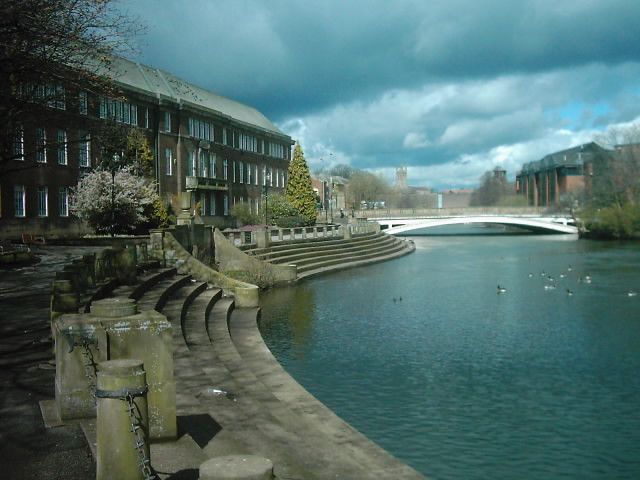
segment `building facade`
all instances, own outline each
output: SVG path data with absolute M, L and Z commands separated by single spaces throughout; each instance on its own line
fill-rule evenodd
M 264 201 L 264 191 L 277 192 L 285 188 L 293 141 L 256 109 L 197 87 L 166 72 L 121 58 L 115 58 L 109 72 L 119 92 L 110 96 L 96 95 L 81 91 L 65 91 L 62 85 L 53 86 L 63 90 L 59 100 L 43 107 L 43 114 L 34 121 L 25 122 L 16 134 L 14 149 L 15 159 L 10 161 L 9 171 L 0 177 L 0 238 L 19 238 L 22 233 L 40 234 L 53 237 L 75 236 L 86 230 L 70 212 L 70 195 L 80 176 L 100 164 L 100 147 L 91 135 L 106 119 L 113 119 L 116 123 L 140 129 L 146 137 L 154 153 L 154 174 L 161 197 L 178 214 L 181 194 L 187 192 L 204 223 L 222 225 L 228 223 L 230 210 L 234 204 L 245 201 L 256 214 Z
M 593 163 L 597 158 L 609 154 L 607 150 L 593 142 L 550 154 L 540 160 L 523 165 L 521 171 L 516 174 L 516 193 L 526 196 L 529 206 L 557 206 L 565 194 L 578 194 L 589 188 L 589 184 L 593 169 Z

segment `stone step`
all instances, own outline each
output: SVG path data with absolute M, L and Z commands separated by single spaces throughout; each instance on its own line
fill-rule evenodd
M 314 239 L 300 240 L 279 245 L 273 244 L 266 248 L 258 248 L 245 250 L 245 252 L 259 259 L 272 258 L 289 254 L 291 252 L 314 251 L 320 251 L 324 249 L 329 249 L 342 247 L 351 245 L 364 244 L 375 240 L 385 234 L 379 233 L 371 233 L 355 236 L 351 239 L 332 239 L 328 240 L 320 239 Z
M 331 271 L 331 272 L 345 269 L 354 268 L 371 264 L 382 262 L 400 257 L 410 253 L 415 249 L 412 247 L 404 247 L 404 248 L 390 253 L 386 255 L 378 256 L 368 259 L 362 259 L 351 262 L 341 263 L 333 265 L 327 265 L 314 267 L 298 273 L 298 280 L 315 276 Z
M 318 270 L 323 270 L 331 267 L 331 270 L 350 268 L 355 266 L 378 262 L 393 258 L 414 251 L 402 243 L 394 243 L 393 245 L 387 246 L 381 249 L 377 249 L 370 252 L 363 252 L 357 255 L 344 255 L 338 254 L 328 257 L 323 257 L 314 262 L 301 265 L 297 267 L 298 278 L 301 278 L 310 272 Z
M 161 312 L 166 302 L 176 291 L 189 284 L 192 280 L 189 275 L 179 275 L 165 278 L 164 278 L 154 285 L 148 290 L 144 292 L 137 302 L 138 307 L 138 311 L 149 310 L 155 310 Z
M 364 255 L 375 254 L 383 252 L 397 244 L 397 240 L 391 237 L 378 240 L 377 242 L 361 246 L 346 247 L 324 250 L 320 252 L 298 253 L 272 260 L 270 263 L 281 263 L 294 264 L 299 267 L 306 264 L 316 263 L 322 259 L 345 258 L 355 257 Z
M 113 296 L 123 296 L 131 298 L 138 299 L 148 290 L 163 279 L 176 275 L 176 268 L 165 268 L 161 269 L 148 271 L 138 277 L 135 285 L 121 285 L 113 290 Z
M 208 287 L 194 298 L 188 308 L 182 324 L 183 334 L 187 345 L 190 349 L 194 346 L 210 346 L 209 336 L 207 330 L 207 317 L 211 309 L 217 301 L 222 295 L 222 290 L 218 288 Z

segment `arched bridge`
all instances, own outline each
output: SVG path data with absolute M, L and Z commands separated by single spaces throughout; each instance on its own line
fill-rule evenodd
M 480 224 L 494 224 L 518 227 L 537 232 L 569 234 L 578 234 L 578 229 L 575 225 L 573 218 L 560 216 L 540 216 L 509 214 L 496 215 L 486 214 L 467 214 L 465 215 L 441 215 L 433 216 L 385 218 L 381 217 L 369 220 L 378 222 L 383 230 L 390 234 L 398 234 L 420 229 L 449 225 Z

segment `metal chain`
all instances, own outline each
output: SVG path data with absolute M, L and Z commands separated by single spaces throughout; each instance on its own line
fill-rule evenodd
M 84 366 L 85 376 L 87 379 L 89 386 L 89 390 L 92 397 L 95 401 L 96 384 L 97 374 L 97 364 L 94 358 L 93 353 L 89 347 L 89 342 L 82 342 L 82 355 L 84 359 L 83 366 Z M 96 349 L 98 348 L 96 344 Z
M 137 451 L 139 464 L 144 480 L 155 480 L 155 476 L 152 472 L 150 465 L 150 459 L 147 458 L 145 450 L 145 442 L 143 429 L 136 415 L 137 407 L 134 402 L 134 395 L 130 394 L 127 394 L 124 399 L 127 403 L 127 411 L 130 419 L 131 427 L 131 431 L 134 436 L 134 447 Z

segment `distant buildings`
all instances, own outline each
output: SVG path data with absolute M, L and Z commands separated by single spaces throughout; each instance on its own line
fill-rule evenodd
M 178 213 L 181 193 L 189 191 L 194 206 L 198 202 L 204 223 L 224 224 L 233 204 L 245 201 L 255 213 L 260 208 L 264 186 L 282 191 L 287 181 L 287 170 L 291 155 L 292 140 L 256 109 L 205 90 L 163 71 L 121 58 L 114 58 L 112 68 L 114 81 L 120 91 L 116 96 L 96 95 L 82 91 L 65 91 L 65 85 L 53 85 L 61 91 L 63 100 L 43 107 L 43 114 L 34 121 L 27 120 L 16 134 L 13 149 L 18 159 L 10 161 L 13 171 L 0 176 L 0 238 L 19 238 L 22 233 L 43 234 L 50 236 L 68 236 L 81 232 L 81 224 L 69 214 L 70 189 L 76 185 L 80 176 L 100 163 L 100 147 L 92 139 L 91 131 L 108 117 L 121 124 L 141 129 L 149 141 L 155 157 L 155 176 L 161 197 Z
M 590 190 L 590 179 L 593 174 L 593 163 L 599 156 L 610 155 L 611 151 L 605 149 L 593 142 L 581 145 L 550 154 L 539 160 L 525 164 L 516 176 L 516 193 L 527 197 L 529 206 L 550 206 L 557 205 L 564 194 L 578 194 L 586 189 Z

